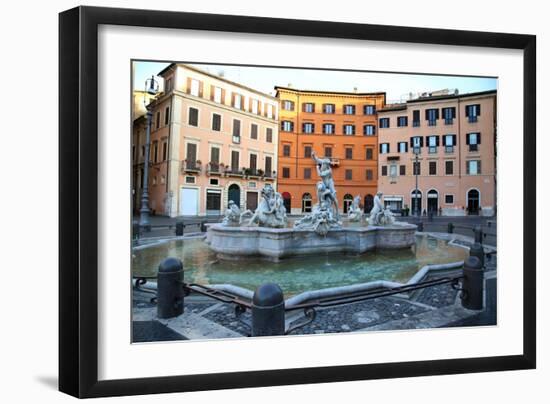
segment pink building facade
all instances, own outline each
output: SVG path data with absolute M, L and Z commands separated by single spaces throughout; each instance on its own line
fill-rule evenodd
M 378 188 L 384 195 L 385 204 L 397 212 L 409 207 L 411 214 L 427 214 L 431 212 L 436 215 L 453 216 L 475 215 L 494 216 L 496 208 L 496 90 L 478 93 L 434 96 L 410 100 L 403 104 L 389 105 L 379 111 L 379 174 Z
M 149 176 L 150 208 L 154 214 L 169 216 L 202 216 L 223 214 L 230 199 L 244 209 L 255 209 L 259 201 L 261 188 L 268 183 L 276 187 L 277 148 L 278 140 L 278 99 L 190 66 L 179 64 L 172 64 L 158 74 L 164 79 L 164 90 L 151 105 L 153 110 L 153 121 L 151 137 L 151 164 Z M 134 181 L 134 206 L 139 208 L 143 170 L 143 118 L 134 121 L 133 145 Z

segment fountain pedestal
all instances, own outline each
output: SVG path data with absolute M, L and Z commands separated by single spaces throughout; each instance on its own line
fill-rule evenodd
M 209 226 L 206 239 L 212 250 L 216 252 L 219 258 L 224 259 L 237 260 L 261 257 L 272 260 L 277 260 L 288 257 L 312 254 L 320 254 L 334 252 L 359 254 L 378 249 L 393 249 L 408 248 L 415 244 L 415 235 L 417 226 L 407 223 L 397 222 L 392 225 L 386 226 L 345 227 L 329 230 L 326 235 L 320 235 L 311 230 L 292 228 L 273 228 L 245 226 L 238 227 L 226 226 L 219 224 Z

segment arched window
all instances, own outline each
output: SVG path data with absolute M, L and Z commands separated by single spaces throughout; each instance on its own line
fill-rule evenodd
M 480 194 L 478 190 L 476 189 L 472 189 L 468 191 L 467 196 L 467 213 L 470 215 L 478 215 L 480 210 Z
M 232 200 L 236 205 L 240 207 L 240 188 L 237 184 L 233 184 L 229 186 L 228 191 L 228 200 Z
M 312 197 L 310 193 L 304 193 L 302 197 L 302 212 L 305 213 L 310 213 L 312 210 Z
M 438 191 L 434 189 L 432 189 L 428 191 L 427 196 L 427 209 L 428 213 L 437 214 L 439 208 L 438 197 Z
M 415 190 L 411 191 L 411 211 L 412 215 L 420 216 L 422 212 L 422 192 L 419 190 Z
M 343 204 L 343 212 L 344 214 L 348 213 L 349 208 L 353 202 L 353 196 L 349 194 L 345 194 L 347 195 L 344 195 Z
M 284 192 L 280 195 L 282 195 L 283 200 L 286 211 L 286 213 L 291 213 L 291 194 L 287 192 Z

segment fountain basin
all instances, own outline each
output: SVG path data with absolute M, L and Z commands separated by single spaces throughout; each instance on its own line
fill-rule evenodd
M 390 226 L 382 226 L 345 227 L 330 230 L 325 236 L 319 235 L 311 230 L 288 228 L 245 227 L 235 227 L 216 224 L 208 227 L 206 240 L 210 247 L 220 259 L 235 260 L 260 257 L 276 261 L 287 257 L 335 252 L 360 254 L 378 249 L 397 249 L 408 248 L 415 244 L 415 235 L 417 226 L 407 223 L 397 222 Z

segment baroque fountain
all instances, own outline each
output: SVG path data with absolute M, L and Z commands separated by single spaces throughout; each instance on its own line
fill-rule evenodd
M 416 226 L 408 223 L 397 222 L 389 209 L 385 209 L 382 202 L 382 193 L 378 192 L 374 199 L 374 205 L 368 217 L 363 218 L 363 212 L 359 205 L 360 197 L 356 197 L 348 210 L 347 218 L 342 219 L 339 214 L 338 206 L 330 159 L 320 158 L 313 153 L 312 157 L 316 163 L 316 167 L 320 180 L 316 186 L 317 202 L 310 213 L 290 225 L 286 212 L 282 196 L 269 184 L 262 189 L 260 203 L 254 212 L 248 210 L 243 212 L 230 200 L 223 222 L 209 226 L 205 240 L 220 259 L 238 260 L 261 257 L 276 261 L 287 257 L 337 252 L 360 254 L 378 249 L 406 249 L 415 244 Z

